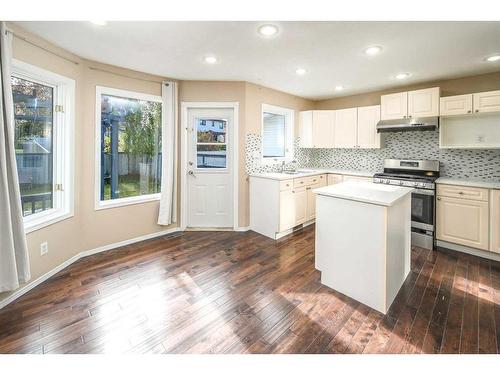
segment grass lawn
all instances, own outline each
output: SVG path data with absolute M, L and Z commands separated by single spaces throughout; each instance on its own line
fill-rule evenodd
M 136 196 L 141 195 L 140 186 L 140 179 L 139 175 L 126 175 L 120 177 L 118 185 L 119 193 L 119 198 L 123 198 Z M 154 194 L 159 192 L 159 188 L 157 188 L 154 179 L 151 178 L 149 182 L 148 187 L 147 194 Z M 107 182 L 104 189 L 104 200 L 107 200 L 111 199 L 111 185 Z

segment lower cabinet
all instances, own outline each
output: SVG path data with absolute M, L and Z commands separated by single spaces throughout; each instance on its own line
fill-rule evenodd
M 294 189 L 295 221 L 294 225 L 298 225 L 303 223 L 306 221 L 307 217 L 308 191 L 306 187 L 299 187 Z
M 500 190 L 491 190 L 491 211 L 490 209 L 491 217 L 491 241 L 490 250 L 497 253 L 500 253 Z
M 316 194 L 312 191 L 315 189 L 319 188 L 321 184 L 315 184 L 317 185 L 313 185 L 306 188 L 307 194 L 307 201 L 306 216 L 306 220 L 304 221 L 309 221 L 315 219 L 316 215 Z
M 343 182 L 343 175 L 339 174 L 328 174 L 327 181 L 328 186 Z
M 345 175 L 344 177 L 343 175 L 343 182 L 350 181 L 357 181 L 372 182 L 372 178 L 368 177 L 356 176 Z
M 437 197 L 436 213 L 437 239 L 440 240 L 484 250 L 489 250 L 489 205 L 488 201 L 483 201 L 442 196 Z
M 289 189 L 290 190 L 281 191 L 280 194 L 279 206 L 280 208 L 279 213 L 280 211 L 279 230 L 281 232 L 287 230 L 293 227 L 295 224 L 296 217 L 295 216 L 295 195 L 293 190 Z

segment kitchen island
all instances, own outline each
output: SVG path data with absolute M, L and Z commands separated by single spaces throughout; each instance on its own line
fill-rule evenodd
M 411 188 L 353 181 L 315 189 L 316 197 L 316 223 L 315 266 L 321 273 L 321 283 L 385 314 L 389 308 L 410 270 L 411 224 Z

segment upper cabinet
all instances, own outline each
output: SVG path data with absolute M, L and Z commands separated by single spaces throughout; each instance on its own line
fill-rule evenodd
M 304 148 L 330 148 L 334 147 L 334 135 L 335 111 L 330 110 L 320 111 L 312 110 L 310 111 L 304 111 L 300 112 L 300 145 Z
M 463 115 L 472 113 L 473 101 L 473 94 L 467 94 L 465 95 L 461 95 L 445 97 L 440 98 L 440 115 L 444 116 Z
M 403 119 L 417 117 L 426 117 L 439 116 L 439 109 L 440 87 L 435 87 L 433 88 L 424 89 L 385 95 L 381 96 L 381 120 Z
M 439 86 L 432 88 L 410 91 L 408 93 L 408 118 L 419 117 L 428 117 L 439 116 L 440 90 Z
M 304 148 L 380 148 L 380 134 L 377 133 L 376 126 L 380 119 L 380 106 L 373 106 L 335 110 L 320 110 L 304 111 L 300 113 L 300 146 Z
M 477 93 L 473 94 L 473 103 L 474 113 L 492 112 L 496 112 L 500 111 L 500 90 L 496 91 L 493 91 Z
M 357 146 L 357 108 L 347 108 L 349 109 L 335 110 L 335 131 L 334 144 L 336 148 L 353 148 Z
M 381 96 L 381 120 L 401 119 L 406 118 L 408 114 L 408 92 L 401 92 L 403 93 L 398 93 L 386 95 Z
M 357 146 L 361 148 L 380 148 L 380 135 L 381 134 L 377 133 L 376 126 L 379 121 L 381 117 L 380 110 L 380 105 L 375 106 L 359 107 L 357 109 Z

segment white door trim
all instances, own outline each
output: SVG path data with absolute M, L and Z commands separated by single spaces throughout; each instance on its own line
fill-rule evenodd
M 188 144 L 187 140 L 188 114 L 188 109 L 203 108 L 222 108 L 233 109 L 233 136 L 232 153 L 233 179 L 232 183 L 233 187 L 233 230 L 240 230 L 238 222 L 238 191 L 239 163 L 238 159 L 239 147 L 239 102 L 183 102 L 181 104 L 181 193 L 181 215 L 180 222 L 181 230 L 185 230 L 187 227 L 187 174 Z

